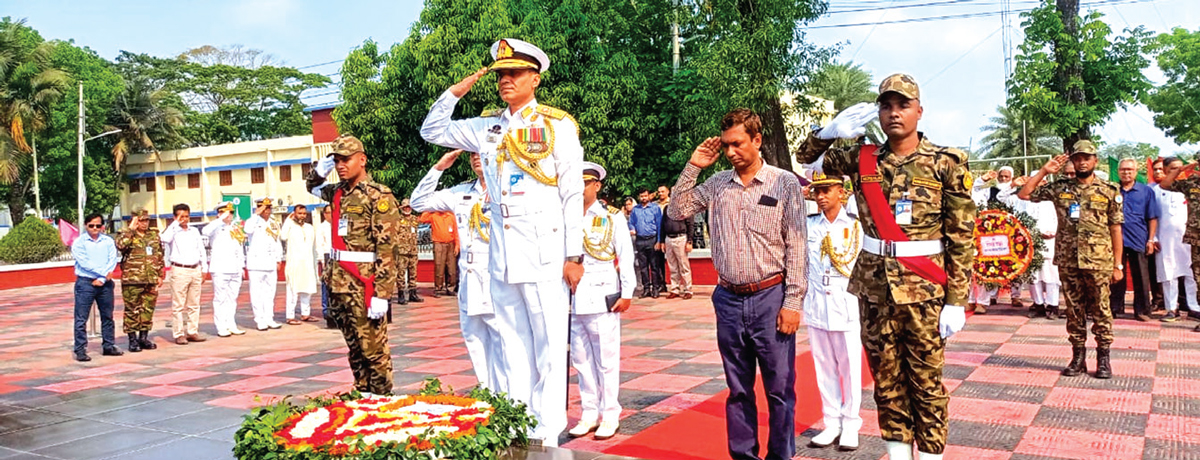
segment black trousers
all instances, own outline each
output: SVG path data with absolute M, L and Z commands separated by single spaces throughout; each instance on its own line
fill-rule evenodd
M 657 242 L 657 237 L 639 237 L 635 238 L 634 245 L 638 282 L 643 286 L 643 290 L 652 289 L 665 289 L 665 277 L 663 271 L 664 258 L 660 256 L 661 253 L 653 248 Z
M 1123 250 L 1123 263 L 1128 269 L 1134 292 L 1134 307 L 1133 311 L 1135 315 L 1142 314 L 1147 315 L 1151 314 L 1150 292 L 1151 294 L 1149 259 L 1145 253 L 1136 251 L 1126 246 Z M 1110 305 L 1113 315 L 1125 314 L 1126 279 L 1110 285 Z

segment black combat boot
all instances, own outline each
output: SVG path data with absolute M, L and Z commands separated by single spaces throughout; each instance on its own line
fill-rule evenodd
M 1030 318 L 1035 318 L 1047 313 L 1047 309 L 1045 305 L 1039 304 L 1032 304 L 1027 316 Z
M 334 320 L 332 316 L 325 316 L 326 326 L 327 329 L 338 329 L 338 326 L 335 320 Z
M 416 303 L 420 303 L 425 300 L 417 294 L 417 290 L 418 289 L 414 288 L 409 290 L 408 295 L 408 301 Z
M 140 352 L 142 349 L 140 345 L 137 333 L 128 333 L 128 350 L 131 352 Z
M 398 299 L 397 303 L 400 305 L 406 305 L 408 302 L 408 298 L 407 291 L 403 289 L 401 289 L 397 295 Z
M 1059 309 L 1057 305 L 1048 305 L 1046 311 L 1046 318 L 1049 320 L 1055 320 L 1059 318 L 1060 314 Z
M 140 331 L 138 334 L 138 338 L 139 344 L 141 349 L 146 350 L 152 350 L 157 348 L 157 346 L 152 340 L 148 338 L 148 331 Z
M 1082 346 L 1073 346 L 1073 353 L 1071 363 L 1060 374 L 1064 376 L 1076 376 L 1087 372 L 1086 363 L 1086 347 Z
M 1094 376 L 1099 379 L 1110 379 L 1112 376 L 1110 361 L 1110 348 L 1106 346 L 1104 347 L 1097 347 L 1096 351 L 1097 353 L 1097 367 Z

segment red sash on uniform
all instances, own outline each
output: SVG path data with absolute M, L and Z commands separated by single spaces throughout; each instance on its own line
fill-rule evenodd
M 881 180 L 868 180 L 871 176 L 876 176 L 878 158 L 876 154 L 878 147 L 874 145 L 863 145 L 860 150 L 859 169 L 862 192 L 880 238 L 885 241 L 902 242 L 911 241 L 897 223 L 881 187 Z M 928 256 L 912 256 L 910 257 L 896 257 L 897 261 L 923 278 L 931 282 L 944 286 L 947 282 L 947 276 L 944 270 L 938 266 Z
M 334 249 L 340 251 L 346 251 L 347 247 L 342 237 L 334 226 L 340 224 L 340 202 L 343 192 L 342 188 L 338 187 L 335 193 L 332 201 L 331 224 L 331 244 Z M 338 261 L 339 265 L 357 279 L 365 285 L 365 292 L 364 307 L 369 309 L 371 299 L 374 293 L 374 276 L 367 278 L 362 275 L 356 263 L 347 261 Z

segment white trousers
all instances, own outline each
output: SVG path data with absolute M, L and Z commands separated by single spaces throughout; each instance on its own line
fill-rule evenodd
M 859 414 L 862 400 L 862 379 L 861 374 L 863 350 L 859 330 L 845 331 L 827 331 L 819 328 L 809 327 L 809 341 L 814 362 L 819 392 L 821 397 L 823 417 L 826 428 L 840 427 L 842 432 L 858 432 L 862 425 L 862 420 Z
M 971 303 L 989 305 L 996 297 L 998 289 L 985 289 L 982 284 L 972 283 L 972 290 Z
M 620 379 L 619 368 L 621 340 L 620 335 L 620 313 L 598 313 L 600 314 L 571 315 L 571 362 L 578 374 L 582 411 L 581 420 L 588 421 L 600 420 L 615 423 L 619 421 L 621 409 L 618 399 Z
M 500 351 L 502 347 L 497 324 L 498 320 L 495 314 L 484 314 L 468 316 L 466 306 L 460 303 L 459 315 L 461 332 L 476 376 L 480 385 L 494 392 L 509 392 L 508 380 L 498 369 L 501 358 Z
M 1047 283 L 1039 281 L 1035 281 L 1030 284 L 1030 294 L 1034 304 L 1043 305 L 1058 309 L 1060 300 L 1060 284 Z
M 242 283 L 242 273 L 211 273 L 213 285 L 213 315 L 214 323 L 219 335 L 237 329 L 235 320 L 237 304 L 237 299 Z
M 274 300 L 277 290 L 277 271 L 248 270 L 250 285 L 250 299 L 256 327 L 260 329 L 275 323 L 274 316 Z
M 543 445 L 556 446 L 558 435 L 566 428 L 567 378 L 567 359 L 569 320 L 569 301 L 565 284 L 560 280 L 531 283 L 508 283 L 492 278 L 491 292 L 500 337 L 503 360 L 497 361 L 498 378 L 507 379 L 510 397 L 528 404 L 530 411 L 538 423 L 529 436 L 542 441 Z
M 310 316 L 311 293 L 295 292 L 292 283 L 286 283 L 285 291 L 286 293 L 285 318 L 290 320 L 294 318 L 295 305 L 299 304 L 300 316 Z
M 1178 279 L 1171 280 L 1162 282 L 1164 305 L 1167 311 L 1172 312 L 1178 311 L 1178 291 L 1179 287 Z M 1185 295 L 1187 299 L 1189 310 L 1193 312 L 1200 312 L 1200 305 L 1197 305 L 1197 284 L 1192 274 L 1189 273 L 1184 276 L 1184 283 Z

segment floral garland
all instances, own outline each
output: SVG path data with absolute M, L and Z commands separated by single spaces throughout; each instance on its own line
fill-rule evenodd
M 476 388 L 467 397 L 444 393 L 437 379 L 430 379 L 421 395 L 363 398 L 356 392 L 312 400 L 303 406 L 294 405 L 286 399 L 276 404 L 260 408 L 248 417 L 236 434 L 234 452 L 237 458 L 246 460 L 267 458 L 303 460 L 368 459 L 492 458 L 513 444 L 526 444 L 526 430 L 535 423 L 522 405 L 482 388 Z
M 1011 207 L 999 202 L 993 202 L 978 211 L 974 233 L 974 240 L 976 251 L 973 274 L 977 282 L 990 289 L 1011 285 L 1020 285 L 1028 282 L 1034 273 L 1042 267 L 1045 259 L 1041 251 L 1045 248 L 1045 244 L 1033 218 L 1027 213 L 1014 211 Z M 1000 241 L 999 246 L 984 248 L 985 241 Z M 1001 253 L 990 253 L 998 249 Z

